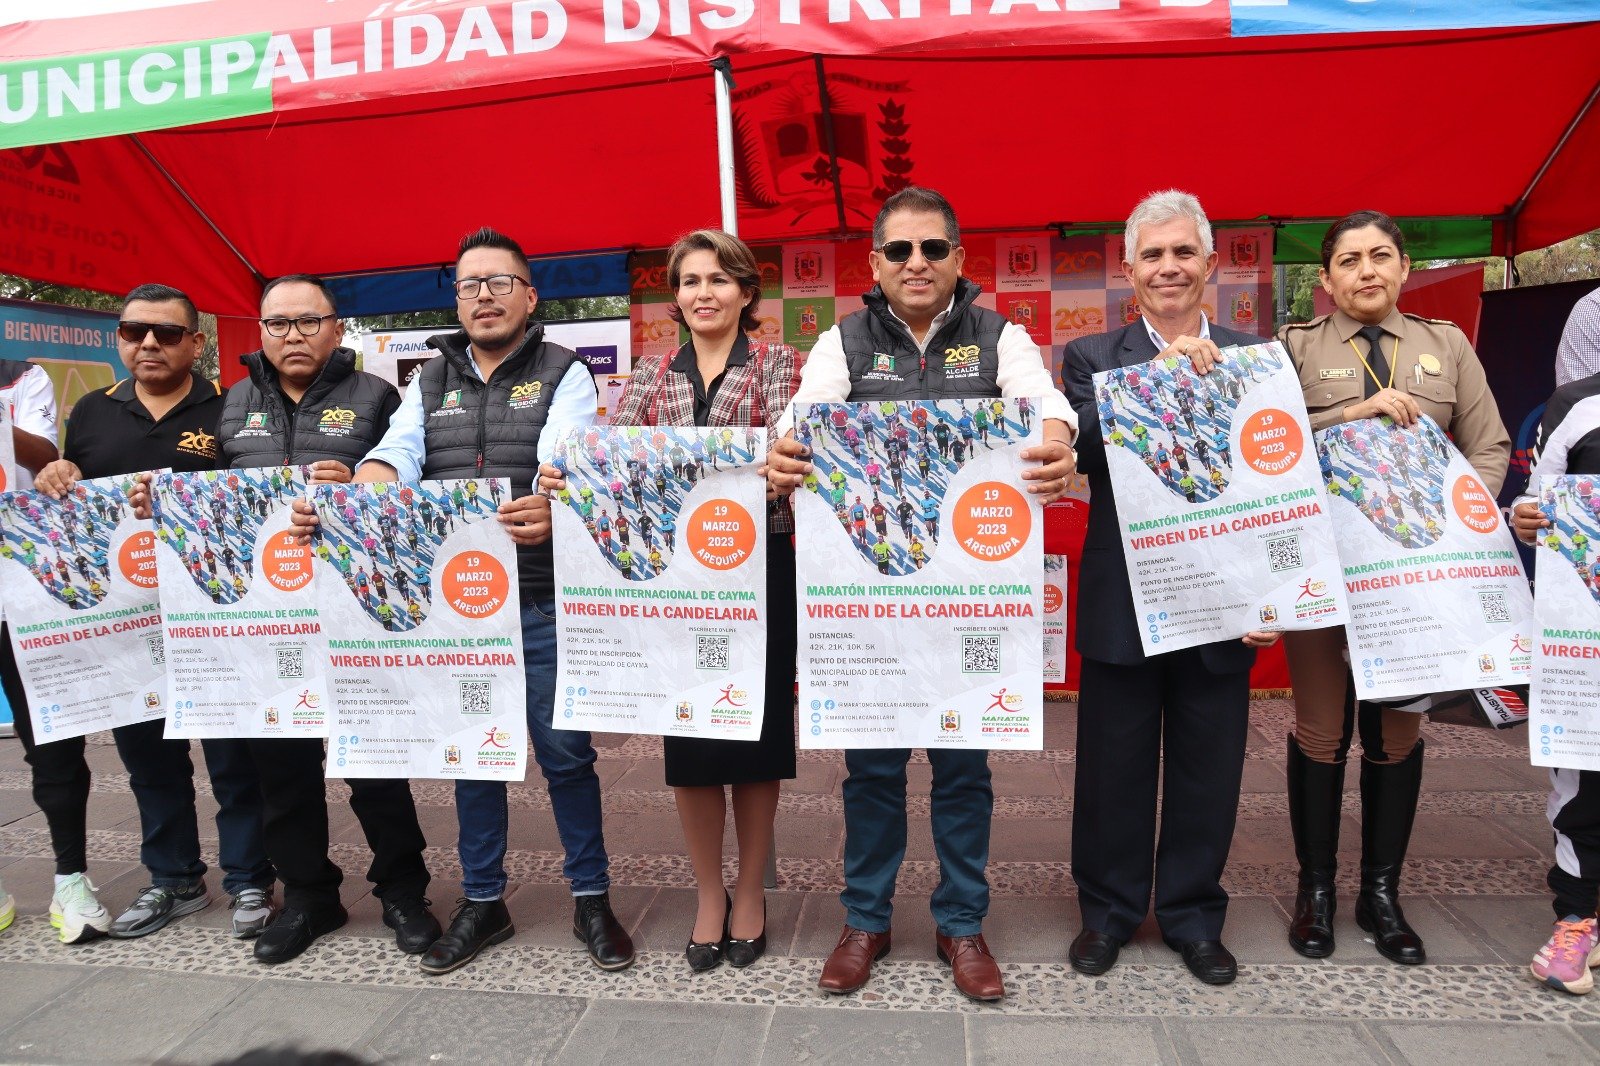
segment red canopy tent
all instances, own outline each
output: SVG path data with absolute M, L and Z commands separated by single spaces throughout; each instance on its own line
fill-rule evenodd
M 145 11 L 0 25 L 0 149 L 1 271 L 116 292 L 153 277 L 186 287 L 208 311 L 252 316 L 260 279 L 299 269 L 329 273 L 417 266 L 447 260 L 459 233 L 486 221 L 513 232 L 535 253 L 664 245 L 686 228 L 719 220 L 718 125 L 711 57 L 728 56 L 733 84 L 727 160 L 737 168 L 739 231 L 756 241 L 863 231 L 884 193 L 909 179 L 947 192 L 970 230 L 1114 222 L 1147 189 L 1175 184 L 1198 193 L 1215 219 L 1320 219 L 1372 205 L 1396 214 L 1495 219 L 1498 249 L 1538 247 L 1600 224 L 1592 182 L 1600 152 L 1600 23 L 1600 5 L 1569 0 L 1491 5 L 1409 4 L 1403 17 L 1327 0 L 1263 7 L 1258 0 L 1135 0 L 1062 13 L 1053 0 L 1027 5 L 946 0 L 533 0 L 373 0 L 371 12 L 314 0 L 90 0 Z M 1537 71 L 1537 90 L 1514 95 L 1497 74 Z M 1467 23 L 1554 24 L 1321 33 Z

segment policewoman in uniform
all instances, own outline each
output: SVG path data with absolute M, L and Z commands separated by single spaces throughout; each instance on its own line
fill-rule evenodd
M 381 440 L 401 399 L 392 384 L 356 369 L 356 353 L 340 345 L 344 333 L 332 293 L 319 277 L 293 273 L 270 282 L 263 289 L 260 311 L 262 349 L 240 358 L 249 375 L 228 390 L 219 424 L 220 468 L 258 468 L 310 464 L 313 482 L 348 483 L 361 459 Z M 258 737 L 245 740 L 260 779 L 265 847 L 284 885 L 284 908 L 258 936 L 253 950 L 256 960 L 273 965 L 297 957 L 322 935 L 345 924 L 347 915 L 338 895 L 343 872 L 329 857 L 329 818 L 325 793 L 323 740 L 303 737 Z M 351 778 L 349 799 L 373 855 L 367 875 L 382 906 L 382 922 L 395 931 L 398 947 L 409 955 L 425 952 L 442 932 L 424 897 L 430 878 L 423 856 L 425 842 L 407 779 Z
M 1319 959 L 1334 951 L 1335 869 L 1346 755 L 1356 733 L 1361 740 L 1362 862 L 1356 918 L 1383 956 L 1402 965 L 1425 962 L 1424 944 L 1407 922 L 1398 901 L 1398 886 L 1420 792 L 1423 749 L 1420 714 L 1356 700 L 1342 627 L 1284 634 L 1296 704 L 1296 726 L 1287 743 L 1289 810 L 1300 873 L 1289 943 L 1302 955 Z M 1492 494 L 1500 491 L 1507 468 L 1511 444 L 1477 355 L 1455 324 L 1402 313 L 1395 307 L 1410 267 L 1401 230 L 1387 214 L 1365 211 L 1348 215 L 1330 227 L 1322 243 L 1320 280 L 1337 305 L 1335 313 L 1286 327 L 1280 334 L 1298 369 L 1313 430 L 1380 415 L 1410 426 L 1424 413 L 1446 431 Z

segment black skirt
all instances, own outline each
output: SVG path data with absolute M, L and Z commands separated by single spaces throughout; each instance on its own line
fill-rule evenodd
M 795 670 L 797 643 L 796 556 L 790 533 L 769 533 L 767 584 L 768 645 L 763 728 L 758 741 L 691 738 L 667 736 L 663 739 L 666 784 L 675 787 L 705 787 L 789 779 L 796 777 L 795 708 Z

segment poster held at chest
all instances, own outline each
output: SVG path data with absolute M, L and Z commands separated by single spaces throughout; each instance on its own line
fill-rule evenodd
M 1529 738 L 1533 765 L 1584 770 L 1600 770 L 1600 710 L 1594 695 L 1600 688 L 1600 507 L 1599 480 L 1589 474 L 1540 478 L 1531 488 L 1550 527 L 1543 529 L 1536 552 L 1535 612 L 1538 629 L 1534 644 L 1529 722 Z
M 766 531 L 765 480 L 755 472 L 767 453 L 764 428 L 592 427 L 576 429 L 557 445 L 556 461 L 568 484 L 553 505 L 560 652 L 556 728 L 757 741 L 762 729 L 766 649 L 765 583 Z
M 1042 749 L 1043 510 L 1023 487 L 1021 450 L 1041 442 L 1037 400 L 1023 398 L 796 405 L 795 436 L 810 449 L 813 472 L 796 493 L 800 739 L 805 748 L 936 747 Z
M 1380 700 L 1528 682 L 1532 661 L 1533 603 L 1517 552 L 1494 498 L 1436 423 L 1424 415 L 1413 427 L 1399 427 L 1386 418 L 1365 419 L 1328 427 L 1317 434 L 1316 444 L 1327 487 L 1351 618 L 1346 630 L 1358 698 Z
M 1297 376 L 1283 347 L 1274 342 L 1221 349 L 1222 362 L 1205 375 L 1195 373 L 1187 359 L 1160 359 L 1095 374 L 1096 399 L 1143 648 L 1147 656 L 1237 638 L 1255 630 L 1301 630 L 1342 624 L 1346 617 L 1333 532 L 1318 470 L 1307 454 L 1311 432 Z
M 167 474 L 155 479 L 152 495 L 168 672 L 166 737 L 326 737 L 327 700 L 310 548 L 296 544 L 290 530 L 289 505 L 307 494 L 307 471 L 299 466 Z
M 12 433 L 13 424 L 7 404 L 0 402 L 0 493 L 17 489 L 14 444 Z
M 1044 658 L 1043 679 L 1046 683 L 1063 684 L 1067 679 L 1068 617 L 1067 592 L 1069 577 L 1068 559 L 1065 555 L 1048 554 L 1044 556 L 1043 615 Z
M 495 512 L 510 491 L 506 479 L 484 479 L 316 486 L 311 496 L 321 522 L 314 544 L 314 584 L 325 652 L 331 709 L 327 771 L 329 777 L 405 777 L 523 781 L 527 746 L 524 664 L 515 547 Z
M 158 603 L 155 541 L 148 523 L 135 519 L 125 499 L 133 474 L 79 481 L 62 501 L 32 490 L 0 494 L 0 582 L 14 654 L 27 692 L 34 735 L 41 744 L 165 716 L 165 656 Z

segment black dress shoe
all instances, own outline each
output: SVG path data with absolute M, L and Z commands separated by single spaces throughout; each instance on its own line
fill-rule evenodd
M 1204 983 L 1212 985 L 1224 985 L 1233 982 L 1237 976 L 1237 963 L 1234 957 L 1220 941 L 1210 940 L 1191 941 L 1181 943 L 1168 939 L 1166 944 L 1175 951 L 1180 952 L 1185 964 L 1192 974 Z
M 630 937 L 613 914 L 607 893 L 576 896 L 573 930 L 575 937 L 586 944 L 589 955 L 596 965 L 605 970 L 620 970 L 631 966 L 635 960 L 635 949 Z
M 313 944 L 318 937 L 344 926 L 349 918 L 343 906 L 336 905 L 332 910 L 311 912 L 291 905 L 285 907 L 256 939 L 253 949 L 255 959 L 266 964 L 279 964 L 297 957 Z
M 728 938 L 726 952 L 728 964 L 737 968 L 747 967 L 764 955 L 767 947 L 766 922 L 767 913 L 765 900 L 763 900 L 763 930 L 756 938 L 748 939 Z
M 442 930 L 437 920 L 428 909 L 432 902 L 420 896 L 407 896 L 383 901 L 382 914 L 383 923 L 395 932 L 396 945 L 406 954 L 420 954 L 427 951 L 441 936 Z
M 697 942 L 692 939 L 692 935 L 685 948 L 685 957 L 693 971 L 699 973 L 708 971 L 717 967 L 723 960 L 729 940 L 728 926 L 731 915 L 731 899 L 725 894 L 725 913 L 720 939 L 712 942 Z
M 419 961 L 420 968 L 426 973 L 435 975 L 447 973 L 467 964 L 484 948 L 504 941 L 514 935 L 514 927 L 503 899 L 479 902 L 461 898 L 453 915 L 449 930 L 437 939 Z
M 1097 976 L 1105 973 L 1116 963 L 1123 942 L 1105 933 L 1086 928 L 1075 938 L 1069 949 L 1069 962 L 1077 972 L 1090 976 Z

